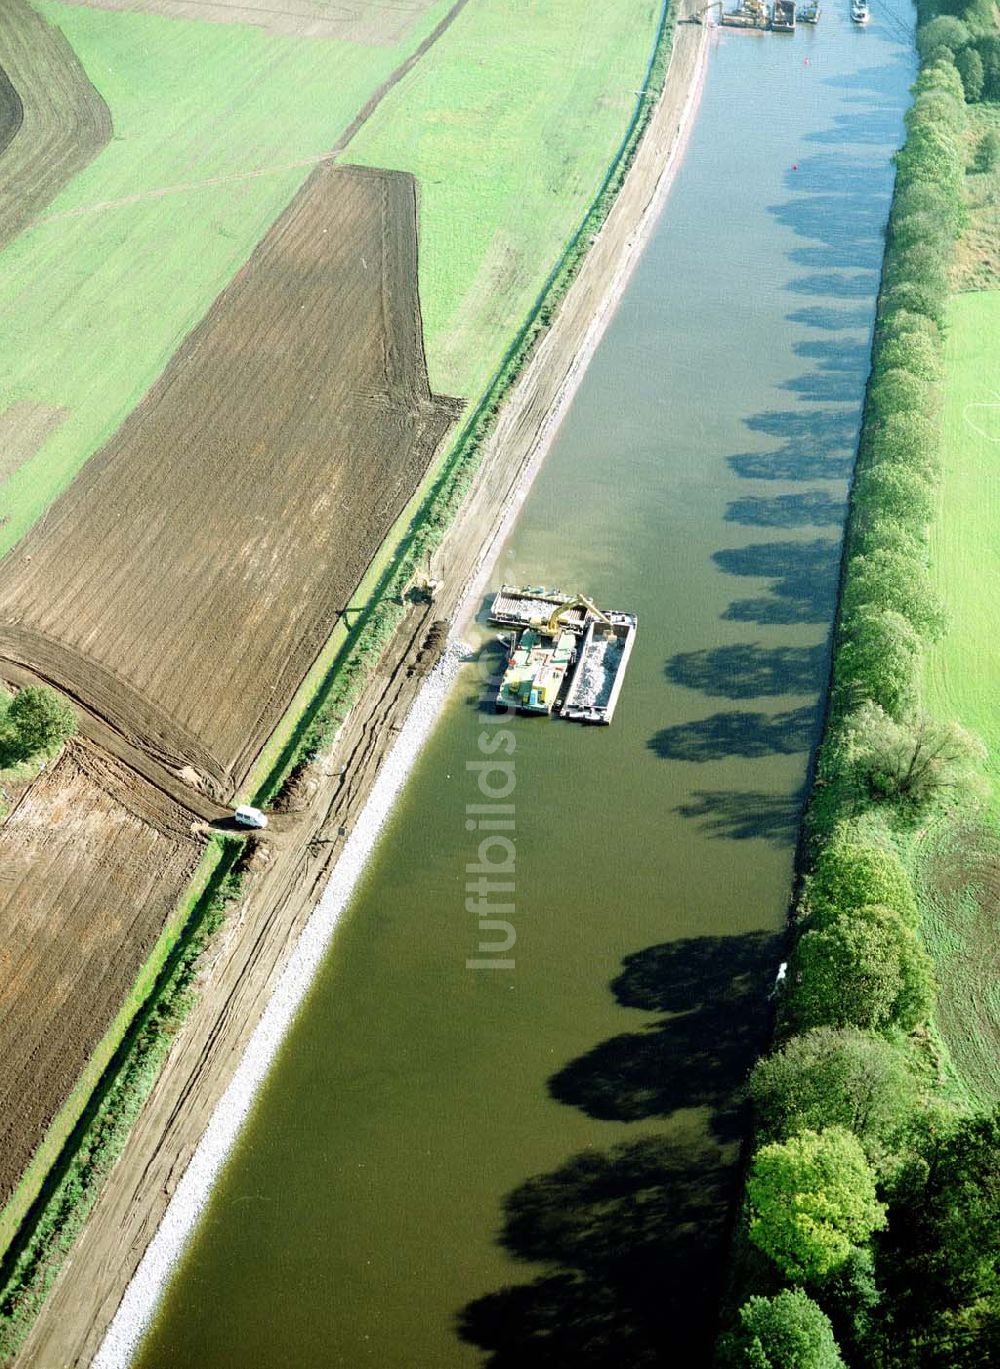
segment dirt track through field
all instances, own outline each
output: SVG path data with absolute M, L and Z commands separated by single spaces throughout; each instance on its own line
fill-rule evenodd
M 666 90 L 607 222 L 561 306 L 551 328 L 511 396 L 488 443 L 475 486 L 432 568 L 446 580 L 434 606 L 413 606 L 349 718 L 300 827 L 314 841 L 287 843 L 264 872 L 256 876 L 218 951 L 206 988 L 131 1136 L 113 1180 L 101 1197 L 16 1365 L 21 1369 L 53 1364 L 81 1369 L 90 1363 L 136 1267 L 255 1026 L 294 941 L 326 881 L 421 680 L 409 670 L 433 618 L 448 617 L 466 602 L 467 576 L 489 562 L 504 515 L 518 502 L 525 479 L 544 453 L 561 410 L 618 297 L 665 188 L 689 126 L 706 57 L 708 32 L 684 23 L 677 28 Z
M 278 721 L 389 529 L 415 488 L 458 407 L 428 391 L 417 290 L 416 190 L 407 174 L 325 166 L 315 172 L 125 424 L 23 541 L 0 564 L 0 656 L 50 681 L 172 769 L 193 765 L 216 796 L 232 794 Z
M 278 35 L 336 39 L 374 46 L 391 46 L 400 41 L 433 0 L 65 0 L 66 3 L 112 11 L 145 11 L 171 18 L 223 23 L 247 23 Z
M 201 856 L 202 843 L 191 832 L 191 814 L 87 744 L 78 741 L 31 787 L 0 830 L 0 1208 L 7 1201 L 20 1175 L 120 1007 Z
M 159 187 L 123 197 L 76 207 L 36 219 L 35 223 L 45 223 L 103 212 L 149 199 L 156 199 L 245 181 L 307 167 L 316 166 L 336 160 L 371 116 L 389 91 L 415 66 L 447 29 L 470 0 L 456 0 L 436 26 L 413 51 L 374 91 L 330 149 L 316 156 L 259 167 L 240 172 Z
M 111 114 L 91 83 L 62 33 L 42 19 L 25 0 L 3 0 L 0 21 L 0 66 L 4 79 L 0 107 L 7 109 L 7 131 L 16 115 L 16 125 L 5 142 L 1 118 L 0 124 L 0 249 L 43 209 L 75 174 L 87 165 L 112 136 Z

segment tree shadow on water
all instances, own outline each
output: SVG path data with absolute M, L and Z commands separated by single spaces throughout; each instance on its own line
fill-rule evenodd
M 838 446 L 853 444 L 858 416 L 857 410 L 846 411 L 842 408 L 774 411 L 766 411 L 745 419 L 746 426 L 752 430 L 771 436 L 802 442 L 815 442 Z
M 666 664 L 665 673 L 672 683 L 699 690 L 710 696 L 745 699 L 784 694 L 807 694 L 818 692 L 824 682 L 828 648 L 823 644 L 810 647 L 766 647 L 758 643 L 738 643 L 726 646 L 676 654 Z
M 752 791 L 695 791 L 692 801 L 678 806 L 676 810 L 683 816 L 700 822 L 704 831 L 711 837 L 732 840 L 763 840 L 777 846 L 792 847 L 797 839 L 805 797 L 804 793 L 789 795 Z
M 797 277 L 786 282 L 785 288 L 794 293 L 818 295 L 842 299 L 857 299 L 874 300 L 878 285 L 877 273 L 869 271 L 838 271 L 814 272 L 806 276 Z
M 804 141 L 815 144 L 830 145 L 845 143 L 853 146 L 866 145 L 888 148 L 894 148 L 900 141 L 900 115 L 897 109 L 890 107 L 880 109 L 876 106 L 867 109 L 863 112 L 834 115 L 832 127 L 813 131 L 805 135 Z
M 713 555 L 713 561 L 727 574 L 772 579 L 767 595 L 732 602 L 722 616 L 728 620 L 776 624 L 807 623 L 830 623 L 834 616 L 840 555 L 840 541 L 835 539 L 820 538 L 807 541 L 783 541 L 722 550 Z
M 663 729 L 654 735 L 646 745 L 663 759 L 696 762 L 709 762 L 732 756 L 757 759 L 772 755 L 798 754 L 810 750 L 816 739 L 819 723 L 819 707 L 808 706 L 774 714 L 746 711 L 721 712 L 699 720 Z
M 801 402 L 828 403 L 850 403 L 857 407 L 861 392 L 861 379 L 856 375 L 840 371 L 817 369 L 782 382 L 781 388 L 794 393 Z
M 815 489 L 800 493 L 769 497 L 746 497 L 730 502 L 726 512 L 725 519 L 742 525 L 785 528 L 800 526 L 842 526 L 846 516 L 846 500 L 834 498 L 827 490 Z
M 848 195 L 815 193 L 795 196 L 792 200 L 768 207 L 780 224 L 800 236 L 840 248 L 849 241 L 855 245 L 855 265 L 871 266 L 875 248 L 883 239 L 886 201 L 883 195 L 872 192 L 872 186 L 867 193 Z M 801 183 L 794 187 L 803 191 L 807 187 Z
M 848 480 L 853 466 L 853 450 L 845 446 L 839 451 L 829 444 L 816 443 L 788 442 L 782 447 L 771 451 L 739 453 L 728 458 L 728 463 L 735 473 L 743 478 L 785 481 L 803 481 L 819 479 Z
M 563 1068 L 549 1080 L 550 1093 L 557 1100 L 602 1120 L 631 1122 L 669 1116 L 680 1108 L 707 1107 L 714 1111 L 713 1126 L 722 1139 L 732 1139 L 737 1122 L 733 1098 L 759 1044 L 766 1016 L 762 1008 L 778 956 L 779 938 L 771 933 L 761 932 L 729 937 L 698 937 L 657 945 L 625 958 L 622 973 L 612 982 L 612 992 L 621 1006 L 670 1015 L 639 1030 L 612 1037 Z
M 799 159 L 784 172 L 784 181 L 787 188 L 797 193 L 797 203 L 807 196 L 813 198 L 834 198 L 851 203 L 856 199 L 864 201 L 875 191 L 886 186 L 886 161 L 880 156 L 862 157 L 838 151 L 822 151 Z M 779 213 L 791 206 L 770 206 L 771 213 Z
M 849 91 L 867 92 L 865 102 L 871 109 L 875 103 L 870 97 L 874 95 L 882 100 L 898 88 L 898 70 L 901 65 L 909 67 L 909 53 L 902 47 L 895 55 L 892 61 L 879 66 L 870 66 L 862 67 L 850 73 L 839 73 L 835 76 L 823 78 L 823 85 L 836 87 L 838 92 Z
M 743 478 L 791 480 L 846 479 L 851 472 L 858 420 L 858 406 L 843 407 L 761 412 L 744 421 L 750 430 L 780 439 L 784 445 L 772 451 L 739 453 L 728 458 L 728 465 Z
M 785 254 L 792 263 L 802 266 L 817 269 L 829 269 L 852 268 L 857 266 L 857 252 L 848 244 L 843 246 L 827 245 L 816 247 L 801 247 L 792 249 Z
M 843 339 L 814 339 L 796 343 L 793 348 L 795 355 L 816 361 L 822 369 L 828 371 L 849 372 L 863 381 L 869 366 L 870 350 L 866 342 L 853 342 Z
M 806 327 L 825 331 L 860 330 L 870 328 L 872 315 L 870 308 L 851 308 L 831 306 L 810 305 L 786 314 L 787 321 L 802 325 Z
M 721 1251 L 728 1211 L 735 1197 L 735 1173 L 723 1150 L 704 1139 L 688 1142 L 648 1135 L 604 1152 L 584 1151 L 550 1174 L 533 1178 L 507 1196 L 501 1244 L 515 1259 L 540 1263 L 548 1269 L 530 1282 L 504 1288 L 470 1302 L 459 1315 L 460 1338 L 486 1351 L 489 1369 L 639 1369 L 666 1364 L 696 1365 L 709 1363 L 721 1283 Z
M 553 1172 L 530 1179 L 507 1196 L 499 1243 L 514 1259 L 543 1266 L 536 1278 L 471 1301 L 459 1315 L 459 1337 L 485 1351 L 490 1369 L 636 1369 L 663 1364 L 698 1365 L 709 1363 L 722 1278 L 725 1231 L 739 1181 L 731 1145 L 739 1119 L 733 1101 L 767 1031 L 766 991 L 779 953 L 779 936 L 757 932 L 729 937 L 699 937 L 658 945 L 626 957 L 610 988 L 621 1006 L 670 1016 L 639 1031 L 613 1038 L 571 1063 L 550 1080 L 551 1096 L 596 1118 L 629 1122 L 667 1116 L 679 1108 L 716 1108 L 715 1129 L 722 1142 L 683 1122 L 668 1136 L 647 1134 L 605 1151 L 591 1150 L 575 1155 Z

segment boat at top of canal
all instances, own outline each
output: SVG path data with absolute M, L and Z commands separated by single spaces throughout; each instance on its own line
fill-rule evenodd
M 870 19 L 870 12 L 868 0 L 852 0 L 850 15 L 853 23 L 861 25 L 867 24 Z

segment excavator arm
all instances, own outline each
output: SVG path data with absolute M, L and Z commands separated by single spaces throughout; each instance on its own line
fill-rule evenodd
M 571 600 L 558 606 L 551 615 L 544 629 L 546 635 L 555 635 L 558 630 L 560 619 L 568 612 L 574 609 L 583 608 L 593 617 L 609 626 L 613 625 L 609 617 L 602 611 L 586 596 L 579 595 Z

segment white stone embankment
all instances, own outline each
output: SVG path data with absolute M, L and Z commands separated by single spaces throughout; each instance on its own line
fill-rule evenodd
M 220 1100 L 169 1205 L 156 1234 L 143 1256 L 93 1363 L 95 1369 L 127 1369 L 163 1293 L 165 1285 L 209 1199 L 214 1184 L 235 1143 L 258 1092 L 327 951 L 333 935 L 419 753 L 431 731 L 461 667 L 463 647 L 452 640 L 417 695 L 396 743 L 384 760 L 357 823 L 347 839 L 328 886 L 309 919 L 228 1086 Z

